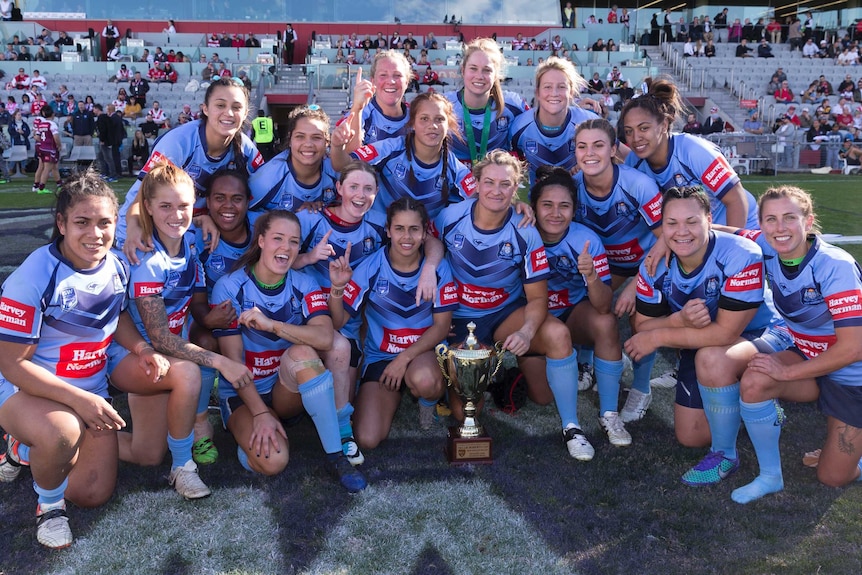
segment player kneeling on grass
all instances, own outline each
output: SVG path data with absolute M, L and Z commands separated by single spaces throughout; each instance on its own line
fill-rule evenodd
M 362 261 L 353 271 L 350 266 L 350 243 L 342 257 L 329 263 L 331 287 L 329 305 L 336 327 L 345 324 L 349 317 L 358 317 L 364 309 L 367 328 L 364 350 L 365 364 L 354 417 L 356 438 L 361 448 L 374 448 L 388 436 L 394 415 L 401 401 L 401 392 L 406 387 L 419 402 L 419 425 L 428 430 L 433 424 L 436 404 L 446 388 L 433 348 L 446 338 L 451 322 L 452 312 L 457 305 L 457 292 L 448 263 L 441 262 L 437 269 L 437 289 L 432 301 L 421 301 L 416 305 L 420 275 L 425 259 L 423 248 L 429 224 L 427 212 L 422 204 L 410 197 L 402 197 L 388 207 L 386 228 L 390 243 Z
M 479 325 L 474 335 L 487 346 L 503 341 L 503 348 L 518 356 L 541 355 L 546 357 L 546 381 L 527 380 L 528 395 L 533 401 L 542 405 L 555 401 L 562 420 L 563 438 L 572 457 L 585 462 L 592 459 L 595 451 L 580 429 L 577 414 L 577 354 L 573 351 L 569 329 L 563 322 L 548 313 L 548 262 L 541 236 L 535 227 L 517 227 L 523 217 L 514 210 L 513 199 L 524 172 L 521 163 L 504 150 L 493 150 L 473 168 L 478 190 L 473 198 L 444 208 L 435 220 L 435 226 L 447 249 L 447 258 L 458 286 L 459 306 L 453 315 L 454 342 L 463 341 L 467 335 L 467 324 L 472 321 Z M 463 404 L 456 394 L 449 394 L 450 405 L 456 419 L 463 420 Z
M 537 220 L 537 226 L 543 240 L 550 270 L 548 281 L 548 302 L 550 314 L 566 324 L 574 344 L 588 344 L 596 350 L 594 362 L 600 405 L 600 422 L 613 446 L 626 446 L 631 444 L 631 436 L 626 430 L 618 412 L 618 402 L 623 365 L 621 346 L 616 317 L 612 312 L 613 292 L 611 286 L 611 275 L 605 250 L 599 237 L 587 227 L 572 220 L 577 207 L 577 190 L 570 174 L 564 167 L 539 167 L 536 173 L 536 184 L 531 188 L 530 198 Z M 545 360 L 535 357 L 523 357 L 521 366 L 528 381 L 542 381 L 545 376 Z
M 787 328 L 774 309 L 771 292 L 763 278 L 763 254 L 757 246 L 731 234 L 711 229 L 709 196 L 698 186 L 667 189 L 663 196 L 662 236 L 672 255 L 668 263 L 663 258 L 651 274 L 646 262 L 641 265 L 638 278 L 635 324 L 637 331 L 625 344 L 625 350 L 636 361 L 662 347 L 681 349 L 674 418 L 676 437 L 681 444 L 691 447 L 712 446 L 705 458 L 681 477 L 684 483 L 695 486 L 717 483 L 739 468 L 736 442 L 740 421 L 739 380 L 749 359 L 759 352 L 783 350 L 789 343 Z
M 65 499 L 85 508 L 103 505 L 115 490 L 118 462 L 118 432 L 126 423 L 111 405 L 108 393 L 107 348 L 111 340 L 135 353 L 130 356 L 130 370 L 151 386 L 164 379 L 170 366 L 166 358 L 159 355 L 139 336 L 125 309 L 128 268 L 111 252 L 118 214 L 118 202 L 111 188 L 89 170 L 69 181 L 58 190 L 53 242 L 34 251 L 4 283 L 0 303 L 0 424 L 8 433 L 4 450 L 0 455 L 0 481 L 9 482 L 17 477 L 23 465 L 30 465 L 38 501 L 36 512 L 37 541 L 50 548 L 68 547 L 73 539 L 66 510 Z
M 254 386 L 231 386 L 231 380 L 223 372 L 219 382 L 219 394 L 223 421 L 238 443 L 238 457 L 244 468 L 267 475 L 276 475 L 288 464 L 288 443 L 286 433 L 279 419 L 299 415 L 303 409 L 311 416 L 326 454 L 326 469 L 350 492 L 360 491 L 368 485 L 363 475 L 349 463 L 343 452 L 335 403 L 332 373 L 324 367 L 319 354 L 330 349 L 333 343 L 334 332 L 324 292 L 307 274 L 290 269 L 299 252 L 301 237 L 299 221 L 293 213 L 274 209 L 257 218 L 250 247 L 237 262 L 235 271 L 219 280 L 213 290 L 213 301 L 230 301 L 239 319 L 233 328 L 214 330 L 213 335 L 219 339 L 219 348 L 229 357 L 244 362 L 254 373 Z

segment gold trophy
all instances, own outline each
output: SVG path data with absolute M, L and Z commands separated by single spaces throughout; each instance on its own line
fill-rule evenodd
M 497 342 L 493 349 L 481 344 L 474 335 L 475 323 L 470 322 L 467 326 L 469 332 L 466 339 L 460 347 L 450 348 L 444 344 L 437 345 L 435 350 L 443 375 L 447 382 L 463 400 L 464 425 L 450 427 L 446 449 L 447 460 L 453 464 L 476 463 L 492 463 L 492 440 L 476 422 L 475 418 L 478 404 L 492 379 L 498 371 L 502 363 L 503 350 L 501 342 Z

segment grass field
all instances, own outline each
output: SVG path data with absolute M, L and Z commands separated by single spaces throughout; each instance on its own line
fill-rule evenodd
M 598 453 L 590 464 L 570 459 L 560 439 L 556 409 L 529 404 L 512 416 L 490 407 L 482 418 L 494 441 L 494 464 L 452 467 L 444 461 L 445 421 L 426 433 L 417 428 L 417 406 L 405 397 L 388 441 L 367 455 L 364 468 L 371 485 L 365 492 L 351 497 L 323 472 L 321 446 L 308 419 L 288 429 L 292 459 L 285 472 L 274 478 L 255 477 L 238 466 L 233 440 L 224 432 L 215 434 L 222 460 L 201 472 L 215 494 L 197 503 L 183 502 L 166 483 L 167 464 L 152 469 L 121 464 L 117 493 L 105 507 L 89 510 L 69 507 L 76 543 L 68 550 L 50 553 L 35 542 L 33 523 L 35 497 L 27 470 L 13 483 L 0 485 L 0 574 L 58 573 L 399 574 L 612 574 L 725 575 L 803 574 L 846 575 L 862 573 L 862 485 L 836 490 L 818 484 L 813 470 L 802 466 L 801 455 L 819 446 L 825 436 L 825 421 L 813 405 L 785 405 L 788 417 L 781 439 L 786 490 L 744 507 L 730 501 L 730 491 L 754 478 L 758 468 L 744 429 L 740 434 L 741 470 L 716 487 L 696 489 L 683 485 L 678 477 L 701 458 L 704 450 L 680 448 L 673 435 L 671 390 L 655 390 L 656 397 L 645 419 L 628 427 L 635 440 L 630 448 L 610 448 L 597 422 L 598 397 L 594 391 L 580 393 L 579 416 Z M 862 202 L 855 197 L 860 180 L 851 176 L 791 176 L 745 179 L 746 185 L 755 195 L 770 185 L 792 182 L 814 192 L 824 232 L 862 236 Z M 47 207 L 49 197 L 9 190 L 9 184 L 0 189 L 0 208 Z M 28 245 L 45 232 L 27 222 L 13 234 L 3 222 L 4 256 L 20 242 Z M 666 370 L 673 358 L 664 355 L 655 370 Z M 862 245 L 846 247 L 859 258 Z

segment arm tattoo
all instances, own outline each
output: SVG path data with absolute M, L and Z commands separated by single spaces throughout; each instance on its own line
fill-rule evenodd
M 167 315 L 163 299 L 158 296 L 150 296 L 135 299 L 135 303 L 152 344 L 158 352 L 174 358 L 187 360 L 195 363 L 200 366 L 213 367 L 213 354 L 191 343 L 172 333 L 169 328 Z

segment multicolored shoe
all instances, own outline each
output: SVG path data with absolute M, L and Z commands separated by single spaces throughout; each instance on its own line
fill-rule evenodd
M 589 461 L 593 459 L 595 452 L 593 447 L 584 435 L 582 430 L 576 427 L 568 427 L 562 431 L 563 439 L 566 444 L 570 456 L 579 461 Z
M 4 434 L 3 438 L 7 446 L 0 455 L 0 482 L 10 482 L 15 480 L 20 473 L 22 466 L 29 466 L 29 461 L 20 460 L 19 451 L 19 443 L 14 437 L 9 434 Z
M 585 391 L 591 389 L 594 383 L 593 370 L 593 365 L 588 363 L 578 363 L 578 391 Z
M 204 465 L 209 465 L 215 463 L 218 459 L 219 454 L 217 449 L 210 437 L 202 437 L 194 442 L 192 450 L 193 459 L 197 464 Z
M 739 467 L 739 458 L 732 459 L 726 458 L 723 451 L 710 451 L 698 464 L 686 472 L 682 477 L 682 482 L 687 485 L 692 486 L 703 486 L 715 484 L 724 479 L 736 471 Z
M 358 466 L 364 463 L 365 459 L 358 445 L 353 437 L 349 437 L 341 438 L 342 446 L 342 452 L 353 467 Z
M 65 500 L 56 503 L 41 505 L 37 505 L 36 516 L 36 533 L 38 542 L 51 549 L 60 549 L 68 547 L 72 544 L 73 538 L 66 509 Z

